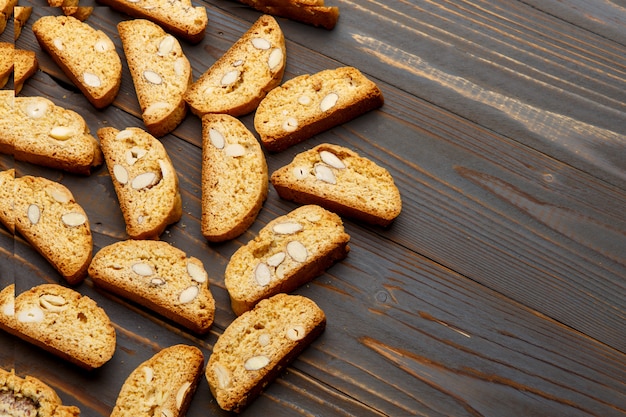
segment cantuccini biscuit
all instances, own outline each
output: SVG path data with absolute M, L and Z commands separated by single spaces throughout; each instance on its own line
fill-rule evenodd
M 121 84 L 122 69 L 121 60 L 112 41 L 107 34 L 90 26 L 89 24 L 71 16 L 43 16 L 33 23 L 32 29 L 41 47 L 52 57 L 55 62 L 96 108 L 103 108 L 111 104 L 117 95 Z
M 208 241 L 223 241 L 232 239 L 246 231 L 256 218 L 267 195 L 269 186 L 267 165 L 260 145 L 252 133 L 237 119 L 229 115 L 207 114 L 202 119 L 203 142 L 202 147 L 202 201 L 201 232 Z
M 291 163 L 276 170 L 271 176 L 271 182 L 280 197 L 303 204 L 317 204 L 343 216 L 386 227 L 400 214 L 402 206 L 400 193 L 390 173 L 383 167 L 347 148 L 331 144 L 322 144 L 296 155 Z
M 177 417 L 185 415 L 201 377 L 204 366 L 204 356 L 198 347 L 180 344 L 168 347 L 163 349 L 150 358 L 139 365 L 126 379 L 118 395 L 117 400 L 110 417 Z
M 281 151 L 314 135 L 357 117 L 383 105 L 383 96 L 376 84 L 364 76 L 358 69 L 351 67 L 342 67 L 334 69 L 324 70 L 312 75 L 305 74 L 294 78 L 274 89 L 260 102 L 254 118 L 254 126 L 265 148 L 274 152 Z
M 105 311 L 90 298 L 81 294 L 76 291 L 58 284 L 42 284 L 15 295 L 15 285 L 11 284 L 0 292 L 0 328 L 68 361 L 88 370 L 101 367 L 112 358 L 116 347 L 116 336 L 115 331 Z
M 174 130 L 184 118 L 187 112 L 187 106 L 182 97 L 192 81 L 192 73 L 190 64 L 183 51 L 177 39 L 163 30 L 160 26 L 146 19 L 135 19 L 120 22 L 117 26 L 142 113 L 142 117 L 147 131 L 156 137 L 160 137 Z
M 149 241 L 127 240 L 114 243 L 101 249 L 95 255 L 89 267 L 89 274 L 95 284 L 144 306 L 197 333 L 206 333 L 213 322 L 215 309 L 215 302 L 209 288 L 208 276 L 200 259 L 188 256 L 182 251 L 164 241 Z
M 267 93 L 281 82 L 284 72 L 286 61 L 286 52 L 284 38 L 281 28 L 273 17 L 268 15 L 262 15 L 236 43 L 190 86 L 184 97 L 194 114 L 201 115 L 209 113 L 223 113 L 235 116 L 239 116 L 252 112 Z
M 70 190 L 66 187 L 59 183 L 42 177 L 28 176 L 23 176 L 14 179 L 14 205 L 13 209 L 16 232 L 25 238 L 61 275 L 70 284 L 78 284 L 87 276 L 87 269 L 92 258 L 93 244 L 89 220 L 84 210 L 75 200 Z
M 9 92 L 3 91 L 0 95 L 0 153 L 13 154 L 16 160 L 24 161 L 77 174 L 89 175 L 92 169 L 102 164 L 103 158 L 99 143 L 91 134 L 88 126 L 82 116 L 71 110 L 56 105 L 49 99 L 42 97 L 32 97 L 14 96 L 13 91 Z
M 142 129 L 133 127 L 120 130 L 108 126 L 97 131 L 106 162 L 126 225 L 126 231 L 132 239 L 158 239 L 167 226 L 178 221 L 182 215 L 182 202 L 179 188 L 178 177 L 165 148 L 160 141 Z
M 238 315 L 250 309 L 261 300 L 280 292 L 290 292 L 319 275 L 336 262 L 346 257 L 348 253 L 350 236 L 345 232 L 341 219 L 335 214 L 315 205 L 306 205 L 298 208 L 287 214 L 274 219 L 259 232 L 258 236 L 237 250 L 231 257 L 225 272 L 225 286 L 229 293 L 233 310 Z
M 215 344 L 206 368 L 206 377 L 212 394 L 222 409 L 235 412 L 240 412 L 255 399 L 268 384 L 272 382 L 287 365 L 292 361 L 323 332 L 326 324 L 326 318 L 324 313 L 315 302 L 305 297 L 297 295 L 278 294 L 270 298 L 262 301 L 253 309 L 235 319 L 226 329 Z

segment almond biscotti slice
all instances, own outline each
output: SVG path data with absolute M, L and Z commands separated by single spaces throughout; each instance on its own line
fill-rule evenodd
M 202 175 L 202 205 L 201 232 L 207 240 L 216 242 L 232 239 L 246 231 L 255 220 L 267 196 L 269 185 L 267 164 L 261 147 L 254 135 L 237 119 L 228 115 L 208 114 L 202 117 L 203 146 Z
M 165 149 L 159 140 L 140 128 L 130 128 L 120 131 L 111 127 L 98 129 L 98 133 L 108 169 L 114 186 L 125 222 L 128 235 L 134 239 L 158 239 L 167 226 L 178 221 L 182 215 L 182 202 L 179 190 L 178 176 Z
M 32 25 L 32 29 L 40 45 L 96 108 L 104 108 L 113 102 L 120 88 L 122 72 L 121 60 L 111 39 L 104 32 L 95 29 L 88 24 L 70 16 L 43 16 Z
M 117 400 L 110 417 L 151 417 L 155 416 L 168 417 L 177 417 L 185 415 L 201 377 L 204 366 L 204 357 L 200 349 L 194 346 L 180 344 L 163 349 L 150 358 L 139 365 L 126 379 L 118 395 Z
M 345 147 L 329 144 L 321 144 L 314 148 L 296 155 L 292 162 L 272 173 L 271 180 L 273 186 L 281 198 L 304 204 L 317 204 L 343 216 L 386 227 L 400 214 L 402 206 L 400 193 L 390 173 L 383 167 Z
M 134 19 L 120 22 L 117 27 L 131 74 L 142 113 L 142 117 L 147 130 L 156 137 L 160 137 L 174 130 L 186 116 L 187 106 L 182 97 L 192 81 L 192 73 L 190 64 L 183 51 L 177 39 L 163 30 L 160 26 L 146 19 Z
M 261 101 L 255 114 L 254 125 L 265 148 L 270 151 L 278 152 L 335 126 L 348 121 L 383 105 L 384 101 L 382 94 L 376 84 L 364 76 L 358 69 L 351 67 L 340 67 L 336 69 L 323 70 L 312 75 L 305 74 L 294 78 L 274 89 Z
M 96 285 L 142 305 L 199 334 L 206 333 L 214 320 L 215 303 L 209 288 L 208 276 L 201 261 L 193 257 L 189 257 L 182 251 L 164 241 L 148 241 L 129 240 L 117 242 L 103 248 L 96 253 L 89 267 L 89 274 Z
M 315 205 L 306 205 L 298 208 L 287 214 L 274 219 L 259 232 L 258 236 L 237 250 L 231 257 L 225 271 L 225 286 L 230 295 L 232 310 L 239 315 L 250 309 L 261 300 L 280 292 L 289 293 L 319 275 L 336 262 L 346 257 L 350 249 L 348 245 L 350 237 L 345 231 L 341 219 L 335 214 Z
M 48 385 L 39 379 L 28 375 L 22 378 L 15 374 L 13 370 L 9 371 L 0 368 L 0 415 L 17 416 L 35 416 L 58 417 L 78 417 L 81 411 L 75 406 L 65 406 L 56 392 Z
M 197 80 L 188 89 L 184 97 L 194 114 L 201 116 L 208 113 L 224 113 L 236 116 L 247 114 L 253 111 L 266 94 L 281 82 L 284 72 L 286 61 L 286 51 L 283 32 L 274 18 L 268 15 L 263 15 L 256 21 L 243 36 Z
M 205 373 L 211 392 L 221 408 L 228 411 L 240 412 L 256 398 L 266 386 L 274 380 L 286 366 L 290 363 L 324 331 L 326 323 L 326 318 L 324 313 L 315 302 L 303 296 L 282 294 L 278 294 L 270 298 L 262 301 L 252 310 L 236 318 L 226 329 L 215 344 L 207 365 Z
M 22 236 L 59 272 L 68 283 L 73 285 L 81 282 L 87 274 L 87 269 L 92 258 L 93 244 L 89 221 L 87 215 L 83 209 L 75 200 L 70 190 L 61 184 L 42 177 L 28 176 L 15 178 L 14 210 L 15 216 L 15 229 Z
M 45 350 L 85 369 L 99 368 L 112 358 L 116 347 L 116 335 L 113 325 L 105 312 L 94 300 L 71 289 L 57 284 L 42 284 L 11 297 L 15 290 L 15 285 L 11 284 L 0 292 L 0 328 L 13 334 Z
M 38 62 L 34 51 L 19 49 L 15 49 L 14 58 L 14 89 L 16 95 L 20 93 L 26 80 L 36 72 L 38 68 Z
M 15 233 L 14 205 L 15 179 L 15 169 L 7 169 L 9 170 L 0 171 L 0 221 L 11 233 Z
M 148 1 L 140 0 L 96 0 L 100 3 L 127 14 L 135 18 L 142 18 L 147 19 L 156 23 L 169 33 L 181 38 L 191 43 L 198 43 L 204 38 L 208 20 L 206 9 L 204 6 L 193 6 L 192 0 L 152 0 Z
M 325 6 L 324 0 L 238 0 L 242 3 L 252 7 L 261 12 L 320 27 L 330 30 L 334 28 L 339 18 L 339 8 L 335 7 Z
M 14 155 L 15 159 L 66 171 L 77 174 L 90 175 L 92 168 L 102 165 L 103 159 L 98 141 L 90 134 L 90 130 L 82 116 L 73 111 L 56 105 L 51 101 L 43 97 L 14 97 L 11 91 L 11 95 L 2 95 L 0 101 L 0 152 Z

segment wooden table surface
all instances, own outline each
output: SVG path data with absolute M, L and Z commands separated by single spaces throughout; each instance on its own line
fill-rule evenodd
M 328 315 L 327 330 L 242 414 L 247 415 L 300 416 L 626 416 L 626 3 L 622 0 L 326 0 L 342 12 L 336 28 L 330 31 L 279 18 L 287 43 L 287 67 L 284 79 L 346 65 L 357 67 L 380 86 L 385 98 L 385 106 L 276 154 L 265 153 L 270 172 L 290 162 L 294 155 L 326 141 L 346 146 L 390 170 L 404 199 L 402 213 L 388 229 L 343 219 L 353 248 L 347 258 L 296 292 L 314 299 Z M 196 336 L 140 307 L 94 288 L 89 278 L 75 289 L 95 299 L 110 315 L 118 335 L 117 353 L 104 367 L 87 373 L 7 334 L 0 334 L 0 365 L 41 378 L 57 390 L 65 403 L 79 406 L 82 416 L 109 416 L 125 377 L 139 364 L 160 349 L 179 342 L 200 346 L 207 359 L 217 338 L 234 318 L 223 282 L 224 269 L 232 252 L 253 238 L 266 223 L 298 206 L 280 199 L 272 188 L 255 224 L 239 238 L 220 244 L 209 244 L 200 233 L 200 118 L 191 115 L 171 134 L 161 138 L 179 174 L 184 213 L 181 220 L 167 229 L 161 238 L 205 262 L 217 308 L 215 321 L 208 335 Z M 93 133 L 102 126 L 143 126 L 128 69 L 125 65 L 121 90 L 113 105 L 97 112 L 38 47 L 29 26 L 40 16 L 54 12 L 39 2 L 17 46 L 36 49 L 41 67 L 20 94 L 46 96 L 84 116 Z M 85 178 L 23 163 L 15 163 L 19 175 L 41 175 L 64 183 L 88 213 L 94 236 L 94 250 L 126 238 L 123 219 L 105 166 Z M 204 41 L 196 45 L 182 43 L 197 79 L 261 14 L 234 1 L 205 0 L 209 21 Z M 21 289 L 43 282 L 64 283 L 58 274 L 19 237 L 2 228 L 2 285 L 14 280 Z M 187 416 L 223 416 L 203 377 Z M 109 34 L 123 54 L 115 25 L 128 16 L 99 6 L 87 22 Z M 2 156 L 0 169 L 15 165 L 10 157 Z M 253 114 L 240 118 L 253 131 Z

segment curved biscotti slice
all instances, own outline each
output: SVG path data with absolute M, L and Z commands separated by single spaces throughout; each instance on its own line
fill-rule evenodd
M 230 295 L 232 310 L 239 315 L 250 309 L 262 299 L 269 297 L 280 292 L 288 293 L 319 275 L 336 262 L 346 257 L 348 253 L 350 236 L 345 232 L 341 219 L 335 214 L 315 205 L 308 205 L 300 207 L 285 215 L 277 218 L 269 223 L 260 231 L 258 236 L 237 250 L 231 257 L 225 272 L 225 285 Z
M 43 16 L 33 24 L 32 29 L 40 45 L 96 108 L 104 108 L 113 102 L 120 88 L 122 71 L 121 60 L 112 41 L 104 32 L 94 29 L 90 25 L 71 16 Z
M 13 154 L 16 160 L 26 161 L 35 164 L 62 170 L 76 174 L 89 175 L 92 169 L 102 164 L 103 158 L 98 142 L 90 133 L 88 126 L 82 116 L 71 110 L 56 105 L 51 101 L 43 97 L 9 97 L 3 95 L 0 105 L 0 152 Z
M 160 26 L 146 19 L 134 19 L 120 22 L 117 26 L 140 106 L 144 123 L 148 132 L 157 137 L 161 137 L 175 129 L 185 117 L 187 109 L 186 103 L 183 99 L 183 95 L 191 83 L 192 79 L 191 67 L 177 39 L 163 30 Z
M 16 95 L 20 93 L 26 80 L 34 74 L 38 68 L 38 63 L 35 52 L 28 50 L 16 49 L 14 59 L 14 89 Z
M 383 95 L 376 84 L 364 76 L 358 69 L 351 67 L 340 67 L 336 69 L 325 70 L 311 75 L 302 75 L 288 81 L 273 90 L 261 101 L 255 114 L 254 125 L 266 149 L 273 152 L 281 151 L 314 135 L 357 117 L 384 104 Z
M 93 245 L 89 221 L 85 211 L 75 200 L 70 190 L 61 184 L 41 177 L 25 176 L 15 178 L 14 210 L 16 231 L 26 239 L 63 277 L 70 284 L 76 284 L 82 281 L 87 274 L 87 269 L 92 258 Z
M 15 169 L 7 169 L 9 170 L 0 171 L 0 221 L 11 233 L 15 233 L 14 204 L 15 182 Z
M 12 310 L 10 306 L 10 297 L 0 296 L 4 304 L 0 306 L 0 326 L 11 333 L 68 361 L 86 369 L 99 368 L 112 358 L 116 347 L 116 334 L 109 318 L 105 312 L 94 300 L 71 289 L 57 284 L 43 284 L 16 295 Z M 3 294 L 14 291 L 13 284 L 3 290 Z
M 222 113 L 238 116 L 252 112 L 267 93 L 281 82 L 284 72 L 286 60 L 286 52 L 283 32 L 274 18 L 268 15 L 263 15 L 255 22 L 245 34 L 195 82 L 188 89 L 184 97 L 194 114 L 201 116 L 208 113 Z
M 400 214 L 402 205 L 400 193 L 390 173 L 370 160 L 361 156 L 347 148 L 330 144 L 321 144 L 314 148 L 296 155 L 292 162 L 275 171 L 271 176 L 271 182 L 280 197 L 303 204 L 318 204 L 343 216 L 358 219 L 365 222 L 382 226 L 387 226 Z
M 65 406 L 56 392 L 49 386 L 39 379 L 28 375 L 23 378 L 19 377 L 12 371 L 8 371 L 0 368 L 0 414 L 12 416 L 35 416 L 58 417 L 79 417 L 80 411 L 76 406 Z
M 172 417 L 185 416 L 187 410 L 201 377 L 204 366 L 204 356 L 198 347 L 180 344 L 164 348 L 149 359 L 139 365 L 126 379 L 118 395 L 117 400 L 110 417 L 151 417 L 155 416 Z
M 179 190 L 178 178 L 167 152 L 159 140 L 140 128 L 130 128 L 120 131 L 114 128 L 100 128 L 98 133 L 105 158 L 125 221 L 127 234 L 134 239 L 157 239 L 167 226 L 179 220 L 182 215 L 182 202 Z
M 237 119 L 228 115 L 208 114 L 202 117 L 203 146 L 202 177 L 202 203 L 201 232 L 208 241 L 222 241 L 232 239 L 242 234 L 254 222 L 267 196 L 269 185 L 267 164 L 261 147 L 254 135 Z
M 240 412 L 260 394 L 262 390 L 278 376 L 280 372 L 322 333 L 326 324 L 325 313 L 310 299 L 297 295 L 278 294 L 270 298 L 262 301 L 252 310 L 236 318 L 226 329 L 215 344 L 207 365 L 205 374 L 212 394 L 221 408 L 229 411 Z
M 329 30 L 334 28 L 339 17 L 339 8 L 335 7 L 325 6 L 324 0 L 238 0 L 242 3 L 252 7 L 259 11 L 275 16 L 283 17 L 292 20 L 327 29 Z
M 206 27 L 208 23 L 208 18 L 205 6 L 193 6 L 191 0 L 151 0 L 149 5 L 142 1 L 132 0 L 96 0 L 100 3 L 104 4 L 135 18 L 142 18 L 147 19 L 156 23 L 169 33 L 186 40 L 191 43 L 198 43 L 204 38 Z
M 89 268 L 89 274 L 96 285 L 134 301 L 198 333 L 206 333 L 212 324 L 215 310 L 215 303 L 209 288 L 208 276 L 201 261 L 193 257 L 189 257 L 182 251 L 164 241 L 146 241 L 129 240 L 118 242 L 103 248 L 96 254 Z

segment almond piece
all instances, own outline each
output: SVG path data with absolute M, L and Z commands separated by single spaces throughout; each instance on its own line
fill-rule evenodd
M 97 88 L 101 86 L 102 83 L 99 77 L 95 74 L 87 72 L 86 71 L 83 75 L 83 80 L 84 84 L 88 86 L 93 88 Z
M 301 242 L 297 241 L 291 241 L 286 245 L 286 250 L 290 257 L 294 260 L 301 263 L 305 262 L 308 256 L 308 252 L 305 246 Z
M 199 289 L 197 286 L 193 285 L 193 286 L 188 287 L 180 293 L 179 297 L 179 301 L 181 304 L 185 304 L 191 302 L 197 297 L 199 293 Z
M 151 172 L 147 172 L 138 175 L 132 180 L 131 185 L 133 189 L 137 190 L 141 190 L 149 187 L 155 184 L 157 177 L 156 173 Z
M 39 298 L 39 302 L 41 307 L 46 310 L 53 312 L 59 312 L 64 310 L 68 307 L 67 302 L 63 297 L 58 295 L 52 294 L 42 294 Z
M 287 132 L 294 132 L 298 127 L 298 120 L 293 117 L 288 117 L 283 121 L 282 128 Z
M 169 54 L 174 48 L 175 42 L 176 44 L 176 39 L 171 35 L 167 34 L 159 43 L 157 54 L 159 56 L 165 56 Z
M 225 155 L 229 156 L 234 158 L 244 156 L 246 153 L 246 149 L 243 145 L 239 144 L 230 144 L 225 147 L 224 151 Z
M 273 232 L 277 234 L 293 234 L 298 232 L 302 230 L 303 226 L 299 223 L 294 221 L 285 221 L 287 222 L 276 223 L 272 228 Z
M 163 112 L 163 111 L 168 110 L 172 107 L 171 106 L 170 104 L 166 102 L 159 101 L 151 104 L 144 110 L 143 115 L 145 117 L 152 117 Z
M 187 271 L 193 281 L 200 283 L 206 282 L 208 278 L 206 272 L 204 268 L 192 262 L 188 261 L 187 264 Z
M 225 73 L 220 82 L 221 86 L 226 86 L 230 85 L 234 83 L 238 80 L 240 75 L 240 71 L 236 70 L 232 70 L 226 73 Z
M 186 396 L 187 392 L 191 385 L 191 382 L 187 381 L 185 381 L 178 390 L 176 394 L 176 406 L 179 411 L 181 407 Z
M 314 169 L 315 173 L 317 179 L 330 184 L 336 184 L 336 178 L 330 167 L 322 164 L 317 164 Z
M 253 38 L 251 41 L 252 45 L 257 49 L 262 50 L 266 50 L 270 49 L 271 45 L 271 43 L 267 40 L 263 38 Z
M 244 366 L 245 370 L 250 370 L 252 371 L 261 369 L 268 365 L 270 361 L 269 358 L 263 355 L 257 355 L 259 356 L 254 356 L 245 361 Z
M 222 365 L 218 363 L 216 363 L 213 368 L 217 380 L 218 388 L 225 389 L 229 387 L 231 379 L 229 370 Z
M 266 264 L 261 262 L 257 266 L 254 271 L 254 278 L 259 285 L 264 287 L 268 285 L 271 279 L 271 272 Z
M 34 119 L 38 119 L 45 116 L 47 112 L 48 108 L 48 102 L 41 100 L 35 100 L 30 102 L 25 106 L 24 111 L 29 118 Z
M 41 211 L 39 207 L 35 204 L 30 204 L 27 209 L 27 216 L 31 224 L 35 225 L 39 222 L 41 215 Z
M 287 329 L 285 334 L 287 338 L 294 341 L 301 340 L 305 335 L 305 330 L 304 326 L 300 325 L 293 325 Z
M 267 61 L 268 66 L 271 71 L 275 71 L 280 68 L 280 67 L 283 62 L 283 54 L 281 49 L 279 48 L 274 48 L 270 53 L 270 54 Z
M 329 93 L 329 94 L 325 96 L 322 100 L 320 104 L 320 109 L 323 113 L 330 109 L 336 105 L 338 99 L 338 95 L 335 93 Z
M 49 135 L 50 136 L 55 139 L 60 141 L 64 141 L 69 139 L 74 136 L 74 131 L 70 127 L 62 126 L 55 126 L 50 130 Z
M 162 77 L 157 73 L 153 71 L 147 70 L 142 73 L 145 79 L 145 80 L 152 84 L 159 85 L 163 82 Z
M 38 323 L 43 321 L 44 317 L 44 312 L 38 307 L 34 306 L 26 310 L 22 310 L 18 313 L 16 318 L 19 322 L 28 323 Z
M 286 258 L 286 254 L 283 252 L 279 252 L 266 259 L 266 262 L 268 266 L 272 267 L 276 267 L 280 265 L 284 260 Z
M 319 152 L 321 160 L 328 165 L 334 168 L 341 169 L 345 169 L 346 167 L 342 160 L 333 153 L 328 151 L 323 151 Z
M 213 128 L 209 128 L 209 138 L 212 145 L 218 149 L 223 149 L 225 145 L 226 142 L 224 136 L 217 130 Z
M 299 180 L 302 180 L 308 177 L 309 173 L 309 171 L 308 167 L 300 166 L 293 168 L 292 172 L 295 178 Z
M 138 263 L 134 263 L 131 267 L 132 271 L 138 275 L 143 276 L 150 276 L 154 274 L 152 267 L 148 264 L 144 262 L 136 262 Z
M 116 163 L 113 167 L 113 173 L 115 178 L 119 183 L 124 185 L 124 184 L 128 183 L 129 177 L 127 170 L 122 166 Z
M 46 193 L 57 202 L 62 204 L 66 204 L 71 200 L 71 196 L 69 192 L 65 189 L 52 186 L 46 187 Z
M 81 213 L 77 212 L 70 212 L 62 215 L 61 219 L 63 223 L 67 226 L 72 227 L 77 227 L 82 225 L 86 223 L 87 219 L 85 215 Z

